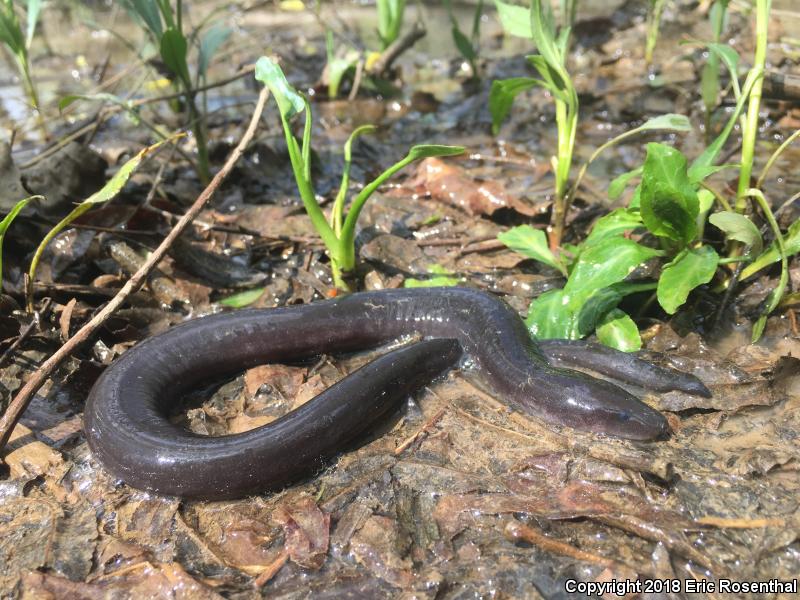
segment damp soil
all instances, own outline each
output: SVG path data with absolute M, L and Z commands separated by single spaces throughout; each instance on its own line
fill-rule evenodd
M 765 581 L 798 578 L 800 559 L 800 341 L 794 308 L 774 313 L 759 344 L 749 344 L 751 322 L 778 279 L 775 269 L 741 285 L 733 299 L 721 308 L 719 292 L 701 287 L 679 314 L 670 318 L 644 293 L 625 300 L 646 342 L 642 357 L 695 374 L 710 387 L 712 398 L 630 389 L 667 416 L 674 433 L 667 442 L 635 443 L 554 427 L 514 411 L 473 385 L 468 372 L 454 370 L 417 393 L 380 429 L 345 451 L 324 470 L 280 492 L 225 503 L 186 501 L 143 493 L 109 477 L 90 453 L 81 428 L 86 393 L 103 369 L 134 343 L 182 321 L 229 309 L 219 301 L 255 288 L 253 306 L 265 308 L 312 302 L 331 295 L 330 264 L 297 196 L 277 113 L 270 106 L 254 141 L 215 198 L 140 291 L 43 386 L 12 437 L 0 471 L 0 598 L 572 598 L 564 582 L 652 579 Z M 374 6 L 347 2 L 324 3 L 319 17 L 290 3 L 192 3 L 187 18 L 196 23 L 213 12 L 234 31 L 207 75 L 209 82 L 226 80 L 263 54 L 278 56 L 293 85 L 311 95 L 314 116 L 314 174 L 317 191 L 327 208 L 338 190 L 342 145 L 355 127 L 371 122 L 380 129 L 353 145 L 353 188 L 385 169 L 416 143 L 461 144 L 469 150 L 461 157 L 427 160 L 407 169 L 370 199 L 358 224 L 359 288 L 392 288 L 441 276 L 497 294 L 524 315 L 532 298 L 564 284 L 561 275 L 500 245 L 496 235 L 519 223 L 547 226 L 551 201 L 550 155 L 556 143 L 551 100 L 539 90 L 523 95 L 497 137 L 492 135 L 486 97 L 492 80 L 526 74 L 524 42 L 504 36 L 491 6 L 483 8 L 479 73 L 472 73 L 451 43 L 449 14 L 436 2 L 408 5 L 409 19 L 423 19 L 429 34 L 397 60 L 393 96 L 363 90 L 352 99 L 328 100 L 318 82 L 325 63 L 325 24 L 367 46 L 375 44 Z M 32 51 L 43 98 L 52 103 L 47 140 L 31 119 L 12 71 L 0 65 L 0 124 L 17 131 L 13 146 L 0 148 L 0 213 L 26 189 L 47 195 L 47 201 L 24 215 L 5 239 L 0 345 L 0 410 L 32 371 L 118 290 L 203 188 L 179 153 L 164 151 L 142 166 L 119 197 L 61 233 L 47 249 L 34 287 L 38 324 L 23 309 L 24 273 L 35 246 L 49 228 L 152 138 L 141 122 L 93 103 L 76 103 L 59 116 L 56 98 L 93 89 L 136 98 L 159 93 L 158 82 L 127 46 L 142 35 L 117 5 L 63 3 L 44 13 L 44 34 Z M 609 138 L 664 112 L 682 113 L 704 123 L 697 78 L 703 55 L 680 41 L 711 36 L 697 3 L 674 1 L 666 10 L 652 71 L 643 62 L 645 2 L 581 3 L 572 68 L 582 102 L 576 164 Z M 217 436 L 249 430 L 288 413 L 375 355 L 324 356 L 306 365 L 263 365 L 192 393 L 175 419 L 199 434 Z M 594 220 L 628 199 L 608 200 L 607 181 L 642 163 L 645 139 L 637 138 L 615 148 L 591 165 L 568 225 L 566 242 L 582 240 Z M 211 161 L 218 167 L 243 132 L 258 93 L 250 74 L 207 91 Z M 791 0 L 774 0 L 768 63 L 775 72 L 800 75 L 800 16 Z M 800 99 L 765 100 L 757 166 L 800 124 Z M 798 191 L 800 150 L 788 148 L 763 187 L 777 205 Z M 733 6 L 727 39 L 745 58 L 753 53 L 751 17 Z M 165 102 L 143 106 L 141 118 L 175 129 L 181 121 Z M 699 127 L 682 137 L 651 135 L 648 139 L 673 141 L 690 155 L 701 151 L 707 131 Z M 454 3 L 455 16 L 468 28 L 476 3 Z M 712 131 L 721 128 L 732 106 L 723 103 L 708 122 Z M 719 594 L 644 594 L 645 598 L 717 598 Z M 779 214 L 784 226 L 800 217 L 796 203 Z M 800 262 L 790 261 L 791 286 L 800 286 Z M 713 179 L 718 186 L 733 185 L 722 172 Z

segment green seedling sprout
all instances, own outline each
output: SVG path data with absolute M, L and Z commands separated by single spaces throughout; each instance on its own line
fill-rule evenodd
M 37 248 L 31 261 L 28 274 L 27 306 L 28 312 L 33 312 L 33 284 L 38 266 L 44 251 L 50 242 L 64 229 L 74 221 L 94 207 L 105 203 L 114 198 L 119 193 L 145 157 L 152 153 L 166 142 L 175 139 L 185 134 L 178 134 L 168 139 L 146 147 L 126 162 L 102 188 L 80 203 L 66 216 L 47 233 Z
M 23 199 L 17 202 L 11 210 L 0 222 L 0 291 L 2 288 L 1 284 L 2 280 L 2 254 L 4 237 L 11 224 L 28 203 L 34 200 L 42 200 L 45 198 L 39 195 L 35 195 Z
M 346 279 L 356 266 L 355 249 L 355 230 L 358 217 L 366 202 L 378 188 L 396 173 L 414 161 L 428 157 L 463 154 L 464 148 L 460 147 L 436 145 L 421 145 L 412 147 L 404 158 L 388 168 L 359 192 L 352 200 L 349 209 L 345 212 L 346 198 L 349 182 L 352 143 L 358 136 L 373 130 L 373 126 L 362 126 L 352 133 L 345 145 L 345 166 L 340 187 L 335 200 L 330 220 L 326 218 L 316 198 L 311 177 L 311 134 L 312 120 L 310 104 L 288 82 L 278 64 L 267 57 L 261 57 L 256 64 L 256 78 L 267 86 L 275 99 L 278 107 L 293 171 L 300 196 L 311 222 L 324 244 L 331 262 L 331 268 L 335 287 L 345 291 L 349 289 Z M 302 112 L 305 117 L 302 142 L 298 143 L 291 129 L 291 119 Z
M 551 225 L 550 246 L 554 249 L 560 245 L 571 200 L 568 194 L 570 173 L 576 135 L 579 104 L 576 90 L 565 66 L 568 50 L 570 27 L 563 27 L 558 33 L 549 3 L 533 0 L 529 12 L 522 7 L 495 0 L 499 16 L 504 28 L 509 34 L 529 38 L 536 44 L 539 54 L 526 57 L 532 66 L 539 72 L 541 79 L 529 78 L 517 78 L 493 82 L 490 93 L 489 104 L 495 134 L 509 112 L 516 95 L 535 86 L 543 87 L 551 93 L 554 101 L 558 134 L 557 153 L 551 160 L 555 177 L 555 194 Z

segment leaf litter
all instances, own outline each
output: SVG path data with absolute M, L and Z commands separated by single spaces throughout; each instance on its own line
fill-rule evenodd
M 162 284 L 153 278 L 104 329 L 92 348 L 72 359 L 46 387 L 12 443 L 0 481 L 0 591 L 21 597 L 332 598 L 348 597 L 566 597 L 562 583 L 569 578 L 592 581 L 639 577 L 788 579 L 800 572 L 799 340 L 789 317 L 771 317 L 761 346 L 748 346 L 737 328 L 755 304 L 748 291 L 763 300 L 775 277 L 753 282 L 730 311 L 730 324 L 701 337 L 678 318 L 644 332 L 644 357 L 700 376 L 714 392 L 710 399 L 681 394 L 645 395 L 645 400 L 668 414 L 675 433 L 667 443 L 639 444 L 555 428 L 514 413 L 455 372 L 421 391 L 382 429 L 314 476 L 281 492 L 226 503 L 181 501 L 139 493 L 111 479 L 91 456 L 79 426 L 83 397 L 102 366 L 134 343 L 183 319 L 222 310 L 217 302 L 243 286 L 261 289 L 252 306 L 267 307 L 318 300 L 330 285 L 330 270 L 289 185 L 266 172 L 252 154 L 242 162 L 240 187 L 259 194 L 227 192 L 162 267 Z M 492 242 L 508 225 L 527 222 L 544 229 L 549 198 L 535 189 L 546 168 L 523 174 L 517 163 L 546 162 L 549 130 L 532 117 L 544 104 L 513 113 L 512 120 L 526 122 L 501 148 L 485 133 L 490 121 L 469 98 L 438 97 L 437 121 L 420 119 L 409 106 L 394 112 L 389 101 L 380 103 L 379 120 L 399 133 L 396 148 L 383 141 L 369 141 L 395 156 L 407 138 L 434 137 L 455 123 L 464 129 L 464 145 L 481 147 L 478 155 L 458 162 L 429 159 L 366 207 L 359 245 L 372 287 L 397 287 L 410 277 L 433 277 L 440 269 L 474 286 L 498 292 L 522 312 L 531 298 L 564 283 L 558 275 Z M 120 196 L 116 223 L 99 211 L 81 219 L 90 230 L 68 229 L 70 238 L 47 255 L 44 282 L 57 310 L 0 369 L 4 401 L 47 353 L 121 283 L 120 275 L 145 254 L 153 241 L 124 230 L 164 231 L 193 193 L 177 172 L 168 174 L 160 196 L 144 207 L 142 191 L 157 175 L 148 164 Z M 267 423 L 303 403 L 373 355 L 368 354 L 301 365 L 267 365 L 211 386 L 187 400 L 183 421 L 200 434 L 225 435 Z M 576 81 L 596 93 L 609 119 L 624 121 L 657 112 L 662 97 L 680 86 L 680 69 L 673 71 L 674 84 L 611 94 L 641 58 L 613 48 L 633 47 L 631 30 L 621 27 L 594 55 L 597 75 Z M 327 119 L 315 151 L 326 157 L 363 115 L 363 101 L 321 108 Z M 9 239 L 7 278 L 16 289 L 36 236 Z M 10 310 L 4 316 L 0 352 L 9 347 L 27 318 Z M 272 127 L 258 152 L 276 162 L 287 161 L 278 130 Z M 619 147 L 619 171 L 634 167 L 644 154 L 641 145 Z M 572 226 L 580 232 L 594 219 L 591 204 L 579 202 Z M 318 191 L 327 194 L 340 165 L 320 165 Z M 82 197 L 66 183 L 51 196 L 63 205 Z M 708 311 L 699 300 L 690 315 L 707 326 Z M 37 180 L 3 163 L 14 182 Z M 435 85 L 412 69 L 409 78 L 437 93 Z M 302 34 L 291 26 L 275 34 L 293 42 Z M 98 157 L 65 159 L 104 169 Z M 97 141 L 109 149 L 120 141 L 113 134 Z M 517 69 L 497 59 L 489 67 L 496 71 Z M 221 132 L 236 134 L 235 123 L 219 122 Z M 126 242 L 125 259 L 107 249 Z M 588 188 L 602 175 L 589 172 Z M 47 165 L 43 173 L 69 170 Z

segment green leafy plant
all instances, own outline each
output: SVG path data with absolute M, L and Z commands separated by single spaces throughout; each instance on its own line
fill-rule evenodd
M 664 10 L 666 6 L 667 0 L 650 0 L 647 21 L 647 25 L 645 51 L 645 61 L 648 67 L 652 64 L 654 51 L 657 43 L 660 25 Z
M 33 302 L 32 285 L 35 280 L 37 268 L 44 251 L 50 242 L 64 229 L 81 216 L 96 206 L 103 204 L 114 198 L 122 189 L 144 158 L 153 152 L 165 143 L 180 136 L 175 136 L 147 147 L 126 162 L 102 188 L 80 203 L 47 233 L 38 246 L 31 261 L 28 274 L 29 288 L 28 286 L 27 301 L 28 311 L 33 312 Z
M 672 315 L 686 302 L 691 290 L 714 279 L 720 265 L 733 262 L 750 263 L 742 272 L 743 279 L 780 260 L 782 267 L 780 282 L 771 294 L 753 331 L 753 340 L 760 338 L 768 315 L 781 301 L 788 281 L 787 257 L 800 251 L 800 222 L 793 225 L 785 238 L 780 232 L 768 204 L 759 190 L 750 188 L 746 194 L 755 199 L 770 225 L 776 241 L 764 251 L 760 231 L 749 218 L 732 210 L 725 198 L 708 188 L 705 180 L 714 173 L 738 165 L 716 165 L 716 160 L 745 107 L 749 94 L 761 74 L 752 70 L 739 92 L 736 106 L 723 131 L 692 163 L 678 149 L 659 143 L 648 143 L 646 159 L 641 167 L 620 176 L 609 185 L 609 195 L 615 199 L 634 178 L 641 178 L 628 207 L 616 210 L 598 220 L 582 244 L 567 248 L 568 256 L 555 256 L 547 246 L 543 232 L 522 225 L 499 236 L 506 245 L 559 271 L 568 278 L 564 288 L 547 292 L 531 302 L 527 323 L 535 336 L 577 339 L 595 331 L 601 341 L 623 350 L 636 349 L 640 343 L 638 332 L 617 306 L 626 295 L 654 289 L 656 299 L 665 312 Z M 745 255 L 721 258 L 716 249 L 702 240 L 707 221 L 724 232 L 727 239 L 744 245 Z M 631 280 L 638 266 L 649 259 L 663 263 L 658 281 Z M 642 245 L 629 237 L 648 233 L 657 243 L 657 247 Z M 789 138 L 767 163 L 763 176 L 778 154 L 789 144 Z M 716 200 L 724 210 L 709 215 Z
M 256 64 L 256 78 L 267 86 L 277 102 L 295 180 L 305 209 L 315 229 L 324 243 L 330 260 L 334 284 L 343 291 L 348 289 L 346 278 L 355 268 L 355 229 L 358 218 L 366 202 L 377 189 L 393 175 L 414 161 L 428 157 L 458 155 L 465 150 L 461 147 L 434 145 L 421 145 L 412 147 L 404 158 L 391 166 L 364 187 L 351 201 L 349 210 L 345 210 L 350 174 L 352 142 L 359 136 L 375 130 L 374 126 L 366 125 L 353 130 L 344 147 L 345 164 L 340 187 L 333 204 L 331 215 L 328 220 L 316 199 L 311 174 L 311 134 L 312 120 L 310 104 L 288 82 L 281 68 L 269 57 L 261 57 Z M 305 117 L 302 139 L 299 144 L 292 132 L 291 120 L 302 111 Z
M 527 60 L 538 72 L 541 79 L 525 77 L 494 81 L 490 90 L 489 107 L 492 117 L 493 129 L 496 134 L 500 125 L 510 112 L 514 99 L 519 93 L 537 86 L 543 87 L 551 93 L 555 106 L 558 135 L 557 151 L 551 160 L 555 177 L 555 193 L 551 224 L 552 228 L 550 243 L 552 248 L 559 246 L 563 235 L 565 221 L 572 199 L 569 195 L 569 180 L 577 128 L 579 103 L 577 93 L 566 67 L 570 30 L 568 26 L 557 31 L 550 4 L 539 0 L 532 0 L 530 10 L 495 0 L 501 23 L 507 33 L 533 40 L 540 54 L 528 56 Z
M 12 0 L 0 0 L 0 41 L 6 45 L 15 59 L 25 93 L 32 107 L 38 111 L 41 108 L 37 92 L 31 76 L 29 52 L 41 10 L 42 4 L 41 0 L 27 0 L 26 27 L 24 32 L 15 11 Z
M 176 0 L 174 8 L 169 0 L 126 0 L 124 4 L 128 11 L 144 30 L 158 50 L 159 56 L 170 73 L 173 84 L 182 92 L 189 119 L 189 126 L 193 134 L 197 148 L 196 170 L 201 181 L 205 184 L 210 181 L 210 170 L 208 156 L 205 116 L 198 110 L 196 90 L 200 81 L 205 81 L 206 73 L 212 57 L 231 32 L 228 28 L 217 25 L 211 27 L 200 37 L 196 32 L 188 36 L 184 33 L 183 20 L 183 4 L 181 0 Z M 188 61 L 189 47 L 192 42 L 196 43 L 198 52 L 196 78 L 193 82 Z
M 403 25 L 403 22 L 406 0 L 377 0 L 376 4 L 378 16 L 378 34 L 384 50 L 398 38 Z

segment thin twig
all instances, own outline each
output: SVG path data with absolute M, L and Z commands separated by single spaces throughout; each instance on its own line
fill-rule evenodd
M 224 165 L 158 247 L 136 273 L 130 278 L 113 299 L 40 366 L 17 394 L 0 420 L 0 452 L 4 448 L 15 425 L 27 407 L 34 394 L 61 363 L 92 336 L 105 322 L 146 280 L 149 274 L 164 257 L 172 244 L 184 231 L 205 206 L 228 175 L 254 136 L 264 107 L 269 95 L 265 87 L 260 93 L 256 107 L 248 127 L 237 146 L 230 155 Z
M 32 319 L 16 339 L 6 350 L 0 357 L 0 366 L 4 365 L 8 359 L 12 356 L 16 349 L 31 335 L 48 313 L 51 305 L 51 300 L 47 299 L 41 309 L 34 314 Z
M 409 31 L 389 45 L 374 63 L 369 71 L 371 75 L 381 76 L 385 74 L 391 67 L 395 60 L 416 43 L 420 39 L 425 36 L 427 32 L 423 23 L 417 21 Z

